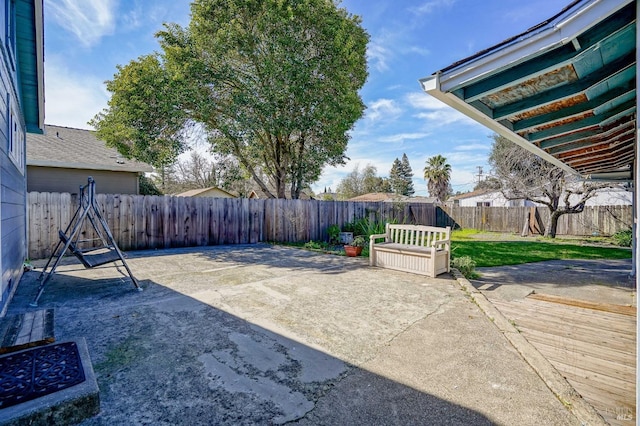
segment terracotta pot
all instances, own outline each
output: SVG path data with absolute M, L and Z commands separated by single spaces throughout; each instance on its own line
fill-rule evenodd
M 363 247 L 353 246 L 349 245 L 345 245 L 344 247 L 346 254 L 349 257 L 353 257 L 358 256 L 362 253 Z

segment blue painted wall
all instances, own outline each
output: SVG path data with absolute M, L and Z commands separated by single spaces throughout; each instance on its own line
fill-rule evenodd
M 24 106 L 21 101 L 19 58 L 15 40 L 17 17 L 15 13 L 16 0 L 2 0 L 0 12 L 0 194 L 0 266 L 1 270 L 0 311 L 5 307 L 12 291 L 20 280 L 23 262 L 26 258 L 26 237 L 27 233 L 26 210 L 26 196 L 25 137 L 26 129 L 23 111 Z

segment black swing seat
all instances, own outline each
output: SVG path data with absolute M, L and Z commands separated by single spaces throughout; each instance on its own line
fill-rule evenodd
M 85 268 L 93 268 L 105 264 L 121 260 L 120 256 L 113 246 L 108 246 L 86 251 L 83 251 L 77 248 L 73 242 L 69 242 L 69 248 L 74 255 L 78 258 Z M 61 230 L 59 230 L 59 236 L 61 241 L 67 245 L 68 239 L 65 233 Z

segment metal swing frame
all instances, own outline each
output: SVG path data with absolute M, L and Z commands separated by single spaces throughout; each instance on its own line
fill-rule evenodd
M 100 212 L 95 200 L 95 180 L 89 176 L 87 185 L 80 186 L 79 206 L 65 231 L 59 230 L 59 241 L 38 278 L 40 282 L 36 296 L 29 306 L 36 307 L 46 284 L 55 272 L 61 260 L 69 249 L 79 260 L 85 268 L 91 268 L 113 262 L 120 273 L 124 274 L 118 267 L 117 260 L 121 262 L 135 287 L 138 291 L 142 291 L 138 281 L 133 275 L 122 253 L 116 243 L 107 223 Z M 87 218 L 98 237 L 102 242 L 102 246 L 85 249 L 79 248 L 78 243 L 88 240 L 79 240 L 83 224 Z M 50 264 L 55 257 L 54 265 Z

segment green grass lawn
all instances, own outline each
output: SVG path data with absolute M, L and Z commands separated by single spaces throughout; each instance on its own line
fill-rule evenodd
M 589 244 L 589 241 L 572 242 L 565 239 L 541 239 L 523 238 L 511 236 L 502 240 L 496 240 L 501 238 L 500 234 L 487 234 L 477 235 L 471 231 L 455 232 L 452 236 L 452 257 L 470 256 L 475 262 L 477 267 L 488 267 L 519 264 L 560 259 L 622 259 L 631 258 L 632 253 L 630 249 Z

